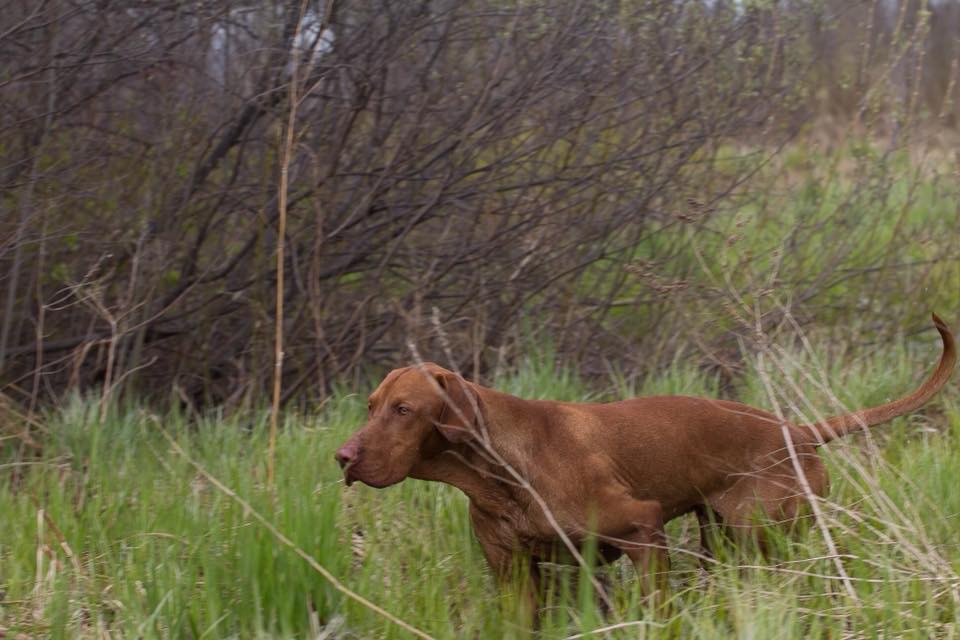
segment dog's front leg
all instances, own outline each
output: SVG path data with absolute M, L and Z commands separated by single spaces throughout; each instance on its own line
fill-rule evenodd
M 532 620 L 535 627 L 541 604 L 542 590 L 540 571 L 534 558 L 529 553 L 522 551 L 516 541 L 505 537 L 500 523 L 487 521 L 480 513 L 471 508 L 471 518 L 473 522 L 475 534 L 499 587 L 506 592 L 518 589 L 521 603 L 525 614 Z

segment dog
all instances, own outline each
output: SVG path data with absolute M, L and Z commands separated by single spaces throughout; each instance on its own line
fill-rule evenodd
M 674 518 L 694 511 L 699 518 L 704 554 L 710 554 L 708 528 L 718 524 L 734 539 L 749 540 L 764 548 L 764 532 L 756 514 L 784 523 L 794 522 L 813 495 L 824 496 L 828 487 L 827 471 L 816 449 L 832 440 L 919 409 L 948 381 L 956 361 L 954 336 L 935 313 L 932 318 L 944 344 L 938 367 L 914 393 L 892 402 L 807 425 L 792 424 L 771 413 L 736 402 L 697 397 L 652 396 L 607 403 L 577 403 L 523 399 L 472 383 L 433 362 L 392 370 L 369 397 L 367 422 L 334 453 L 348 486 L 355 480 L 380 489 L 410 478 L 448 483 L 467 495 L 473 529 L 494 575 L 502 583 L 510 582 L 519 561 L 526 565 L 524 588 L 535 606 L 542 593 L 539 562 L 572 562 L 588 537 L 594 535 L 600 560 L 610 562 L 624 554 L 633 562 L 647 592 L 665 590 L 669 561 L 663 525 Z

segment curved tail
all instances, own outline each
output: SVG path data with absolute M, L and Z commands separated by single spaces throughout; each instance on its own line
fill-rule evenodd
M 897 400 L 875 407 L 861 410 L 851 413 L 833 417 L 819 423 L 801 426 L 801 430 L 808 430 L 819 437 L 819 443 L 825 443 L 848 434 L 857 429 L 868 427 L 888 421 L 898 416 L 914 411 L 928 401 L 947 381 L 951 375 L 956 362 L 956 352 L 953 334 L 944 322 L 934 313 L 932 319 L 943 341 L 943 351 L 937 368 L 925 382 L 911 394 Z

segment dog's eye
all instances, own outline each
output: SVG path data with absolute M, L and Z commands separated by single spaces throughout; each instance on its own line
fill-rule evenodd
M 368 402 L 367 409 L 368 409 L 368 413 L 372 413 L 373 407 L 372 402 Z
M 398 405 L 395 410 L 398 414 L 403 416 L 408 415 L 410 412 L 410 408 L 404 405 Z

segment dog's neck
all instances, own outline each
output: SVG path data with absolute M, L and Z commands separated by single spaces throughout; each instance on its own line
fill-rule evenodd
M 456 487 L 465 493 L 474 505 L 481 510 L 501 510 L 506 502 L 529 501 L 529 494 L 522 479 L 523 469 L 519 467 L 521 458 L 515 453 L 527 447 L 537 434 L 529 433 L 530 415 L 514 415 L 513 409 L 517 398 L 481 387 L 478 391 L 482 417 L 476 434 L 466 442 L 454 444 L 444 441 L 431 449 L 409 474 L 413 478 L 443 482 Z M 497 396 L 498 402 L 484 402 L 484 396 Z M 488 411 L 487 407 L 497 407 L 496 412 Z
M 441 482 L 451 485 L 461 490 L 479 508 L 483 510 L 495 509 L 511 498 L 508 484 L 510 479 L 506 471 L 494 463 L 486 453 L 481 454 L 468 443 L 448 446 L 434 456 L 426 459 L 417 464 L 409 475 L 413 478 Z

